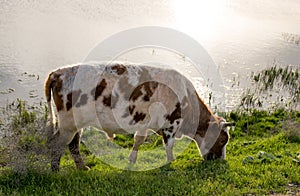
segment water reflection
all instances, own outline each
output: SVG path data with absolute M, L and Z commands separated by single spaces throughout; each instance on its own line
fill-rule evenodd
M 191 36 L 204 46 L 215 61 L 228 89 L 228 105 L 234 106 L 237 93 L 238 90 L 249 83 L 244 83 L 237 89 L 232 88 L 233 80 L 239 78 L 243 82 L 245 78 L 251 71 L 261 69 L 276 60 L 279 64 L 300 64 L 300 46 L 284 39 L 282 33 L 300 35 L 300 2 L 296 0 L 214 0 L 210 1 L 196 0 L 183 1 L 179 0 L 165 0 L 115 1 L 109 0 L 95 1 L 81 0 L 69 1 L 65 0 L 46 2 L 21 0 L 19 1 L 2 1 L 0 9 L 0 92 L 6 92 L 13 88 L 15 90 L 9 94 L 0 94 L 0 104 L 19 97 L 37 102 L 43 99 L 43 82 L 48 72 L 52 69 L 62 65 L 80 62 L 94 46 L 110 35 L 123 30 L 139 26 L 152 25 L 164 26 L 174 28 Z M 23 72 L 39 75 L 40 79 L 24 77 Z M 42 97 L 30 98 L 33 91 Z

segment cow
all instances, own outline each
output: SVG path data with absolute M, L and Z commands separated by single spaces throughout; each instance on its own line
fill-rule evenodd
M 172 150 L 175 139 L 185 136 L 196 142 L 200 153 L 205 160 L 226 159 L 226 146 L 229 140 L 228 126 L 233 125 L 224 119 L 213 114 L 209 108 L 199 96 L 192 83 L 186 76 L 167 66 L 157 66 L 153 65 L 118 62 L 96 62 L 92 63 L 82 63 L 61 67 L 51 72 L 46 79 L 44 89 L 49 111 L 49 119 L 46 126 L 46 131 L 48 135 L 47 145 L 50 151 L 51 163 L 51 170 L 59 171 L 60 159 L 66 147 L 68 146 L 77 168 L 86 170 L 90 169 L 85 164 L 80 154 L 80 141 L 83 127 L 91 126 L 103 131 L 109 139 L 113 139 L 115 134 L 134 134 L 134 145 L 129 157 L 130 163 L 136 163 L 139 146 L 145 141 L 148 131 L 150 130 L 162 136 L 168 162 L 174 159 Z M 52 104 L 52 96 L 56 107 L 58 122 L 56 122 L 55 114 Z

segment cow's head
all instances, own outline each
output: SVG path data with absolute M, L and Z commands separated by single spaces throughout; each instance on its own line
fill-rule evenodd
M 215 116 L 214 117 L 210 122 L 206 133 L 203 139 L 203 141 L 201 147 L 201 152 L 205 160 L 225 159 L 226 157 L 226 146 L 229 140 L 229 134 L 228 127 L 230 126 L 234 126 L 234 123 L 226 122 L 225 119 Z

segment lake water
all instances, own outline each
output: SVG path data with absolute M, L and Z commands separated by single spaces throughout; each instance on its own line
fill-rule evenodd
M 98 1 L 76 0 L 71 1 L 65 0 L 44 1 L 28 0 L 11 1 L 7 0 L 2 0 L 0 8 L 0 103 L 1 107 L 18 97 L 34 103 L 44 102 L 43 89 L 43 83 L 48 73 L 53 69 L 63 65 L 76 63 L 82 61 L 95 46 L 106 38 L 114 34 L 131 28 L 143 26 L 159 26 L 172 28 L 185 33 L 200 43 L 208 52 L 216 64 L 228 92 L 223 107 L 229 109 L 235 107 L 241 91 L 250 84 L 246 79 L 253 72 L 271 65 L 275 62 L 280 65 L 292 64 L 300 65 L 300 45 L 289 40 L 282 34 L 300 35 L 300 1 L 296 0 L 214 0 L 210 1 L 154 0 L 141 0 L 137 1 L 129 0 L 104 0 Z M 241 80 L 241 86 L 234 86 L 235 80 Z M 163 52 L 156 55 L 163 56 Z

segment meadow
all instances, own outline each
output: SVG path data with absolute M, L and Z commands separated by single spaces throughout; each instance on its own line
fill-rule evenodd
M 244 99 L 244 108 L 222 114 L 229 121 L 236 121 L 236 126 L 229 131 L 231 136 L 227 149 L 227 160 L 206 161 L 200 156 L 197 147 L 193 142 L 189 143 L 179 142 L 178 149 L 184 144 L 184 146 L 174 161 L 154 168 L 146 168 L 153 159 L 165 159 L 161 137 L 152 134 L 141 148 L 141 153 L 150 151 L 154 153 L 139 156 L 137 166 L 132 166 L 127 163 L 127 154 L 120 154 L 116 160 L 106 155 L 96 154 L 86 145 L 86 141 L 82 141 L 81 152 L 85 161 L 91 169 L 87 171 L 77 170 L 69 152 L 66 150 L 61 162 L 61 170 L 57 173 L 50 172 L 50 165 L 45 145 L 46 141 L 44 128 L 47 117 L 47 108 L 43 102 L 37 106 L 28 105 L 25 101 L 18 100 L 1 109 L 0 172 L 0 195 L 7 195 L 280 195 L 284 194 L 291 195 L 300 195 L 300 111 L 284 107 L 278 107 L 270 109 L 255 109 L 249 100 L 258 101 L 252 98 Z M 130 149 L 133 143 L 133 135 L 124 136 L 118 135 L 113 143 L 109 141 L 111 145 L 116 144 L 125 149 Z M 109 164 L 109 160 L 114 161 L 123 160 L 117 166 Z M 87 130 L 87 135 L 91 134 L 93 130 Z

